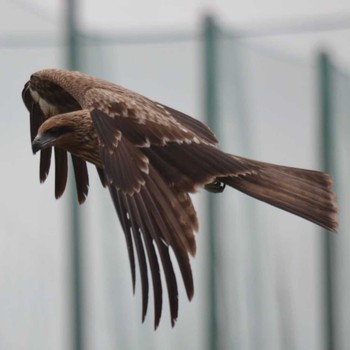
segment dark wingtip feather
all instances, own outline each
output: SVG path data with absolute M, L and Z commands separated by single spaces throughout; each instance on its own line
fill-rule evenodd
M 30 97 L 28 89 L 29 87 L 30 81 L 27 81 L 25 84 L 21 94 L 22 98 L 23 101 L 25 105 L 28 110 L 29 112 L 31 107 L 32 102 L 32 98 Z
M 39 173 L 40 183 L 46 182 L 45 181 L 49 173 L 51 161 L 51 157 L 52 149 L 50 146 L 50 148 L 44 149 L 40 152 L 40 164 Z
M 106 187 L 107 183 L 106 184 L 106 179 L 104 171 L 102 168 L 96 166 L 97 171 L 102 185 L 104 187 Z
M 108 186 L 112 199 L 114 205 L 118 216 L 121 223 L 126 241 L 128 253 L 131 272 L 133 294 L 135 295 L 136 276 L 135 261 L 133 243 L 131 236 L 130 230 L 131 226 L 130 227 L 130 222 L 127 217 L 125 208 L 120 198 L 118 191 L 112 186 Z
M 54 148 L 55 160 L 55 198 L 57 199 L 61 197 L 65 190 L 67 181 L 68 166 L 67 161 L 67 155 L 66 151 L 63 150 L 56 147 Z
M 40 127 L 45 120 L 45 117 L 40 107 L 37 103 L 32 102 L 30 112 L 30 127 L 31 141 L 32 143 L 37 134 Z
M 88 195 L 89 187 L 89 179 L 87 167 L 85 161 L 73 155 L 72 154 L 72 159 L 75 178 L 77 194 L 79 204 L 83 204 L 85 201 Z
M 131 226 L 132 230 L 131 231 L 135 246 L 139 264 L 141 284 L 142 294 L 142 323 L 144 322 L 148 307 L 148 298 L 149 292 L 148 277 L 148 273 L 146 257 L 144 247 L 144 245 L 142 241 L 140 232 L 139 227 L 132 213 L 130 199 L 128 195 L 122 194 L 121 199 L 124 206 L 129 216 Z

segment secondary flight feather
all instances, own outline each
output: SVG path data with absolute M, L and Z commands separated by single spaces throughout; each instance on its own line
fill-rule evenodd
M 79 203 L 83 203 L 88 193 L 89 182 L 86 161 L 93 163 L 96 167 L 103 186 L 108 188 L 125 236 L 129 255 L 133 285 L 135 289 L 135 258 L 138 258 L 142 291 L 142 320 L 146 315 L 148 303 L 149 281 L 147 262 L 150 270 L 154 296 L 155 327 L 159 325 L 162 309 L 162 286 L 160 274 L 160 264 L 163 269 L 168 292 L 171 320 L 173 326 L 178 316 L 178 287 L 169 251 L 173 251 L 180 269 L 188 298 L 192 299 L 194 291 L 189 255 L 195 256 L 196 248 L 194 232 L 198 230 L 198 219 L 189 194 L 203 188 L 212 192 L 222 192 L 227 185 L 258 199 L 304 218 L 332 231 L 337 229 L 337 209 L 330 176 L 322 172 L 287 167 L 251 160 L 225 153 L 217 148 L 218 141 L 209 128 L 202 123 L 184 114 L 117 85 L 81 73 L 57 69 L 48 69 L 34 73 L 24 87 L 22 97 L 29 112 L 32 148 L 34 153 L 40 151 L 40 182 L 45 181 L 49 172 L 53 148 L 55 161 L 55 195 L 58 199 L 64 192 L 67 179 L 67 153 L 71 153 Z

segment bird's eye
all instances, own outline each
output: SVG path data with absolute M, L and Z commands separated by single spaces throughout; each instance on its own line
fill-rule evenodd
M 58 126 L 50 128 L 47 132 L 51 135 L 55 137 L 57 137 L 72 131 L 72 128 L 68 126 Z

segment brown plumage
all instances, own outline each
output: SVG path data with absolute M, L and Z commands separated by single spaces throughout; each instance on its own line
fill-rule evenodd
M 189 254 L 194 255 L 196 251 L 194 232 L 198 230 L 197 216 L 188 193 L 203 187 L 212 192 L 222 192 L 226 184 L 251 196 L 302 217 L 332 231 L 337 229 L 337 211 L 334 194 L 331 189 L 331 178 L 325 173 L 264 163 L 224 153 L 217 148 L 217 140 L 211 131 L 202 123 L 182 113 L 148 99 L 117 85 L 76 72 L 54 69 L 36 72 L 25 85 L 22 95 L 24 102 L 30 113 L 31 137 L 33 152 L 41 151 L 40 168 L 40 182 L 45 181 L 49 171 L 52 148 L 54 148 L 56 167 L 55 195 L 57 199 L 64 192 L 67 176 L 67 152 L 72 154 L 79 203 L 84 202 L 88 192 L 88 178 L 86 161 L 95 164 L 103 185 L 108 187 L 125 235 L 131 266 L 133 289 L 135 285 L 135 252 L 139 261 L 143 301 L 142 318 L 146 316 L 148 301 L 148 278 L 147 259 L 151 272 L 154 295 L 155 328 L 159 323 L 162 307 L 162 290 L 159 265 L 156 249 L 163 268 L 168 291 L 172 326 L 178 316 L 178 295 L 177 284 L 169 252 L 171 247 L 178 262 L 189 300 L 193 295 L 193 283 Z

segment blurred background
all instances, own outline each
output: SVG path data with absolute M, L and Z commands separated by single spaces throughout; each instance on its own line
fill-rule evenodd
M 82 0 L 78 1 L 0 0 L 0 94 L 1 98 L 0 139 L 1 170 L 0 193 L 0 350 L 45 349 L 61 350 L 134 349 L 347 349 L 350 343 L 350 239 L 348 235 L 350 195 L 349 177 L 350 125 L 350 2 L 343 0 L 277 1 L 175 0 Z M 333 175 L 340 208 L 340 227 L 337 235 L 328 233 L 312 224 L 292 215 L 258 202 L 230 189 L 219 195 L 199 193 L 193 196 L 201 224 L 197 239 L 197 257 L 191 261 L 195 279 L 195 297 L 190 303 L 187 299 L 180 278 L 179 315 L 175 328 L 171 328 L 167 302 L 158 331 L 153 330 L 152 296 L 146 322 L 141 323 L 141 300 L 139 278 L 133 295 L 125 241 L 108 192 L 102 188 L 94 170 L 90 171 L 90 192 L 86 203 L 77 209 L 74 189 L 69 189 L 59 201 L 54 200 L 53 173 L 43 186 L 39 184 L 39 158 L 32 156 L 29 131 L 29 116 L 21 100 L 21 91 L 30 74 L 40 69 L 53 67 L 76 69 L 122 85 L 208 123 L 221 141 L 221 148 L 232 153 L 265 161 L 298 167 L 327 170 Z

